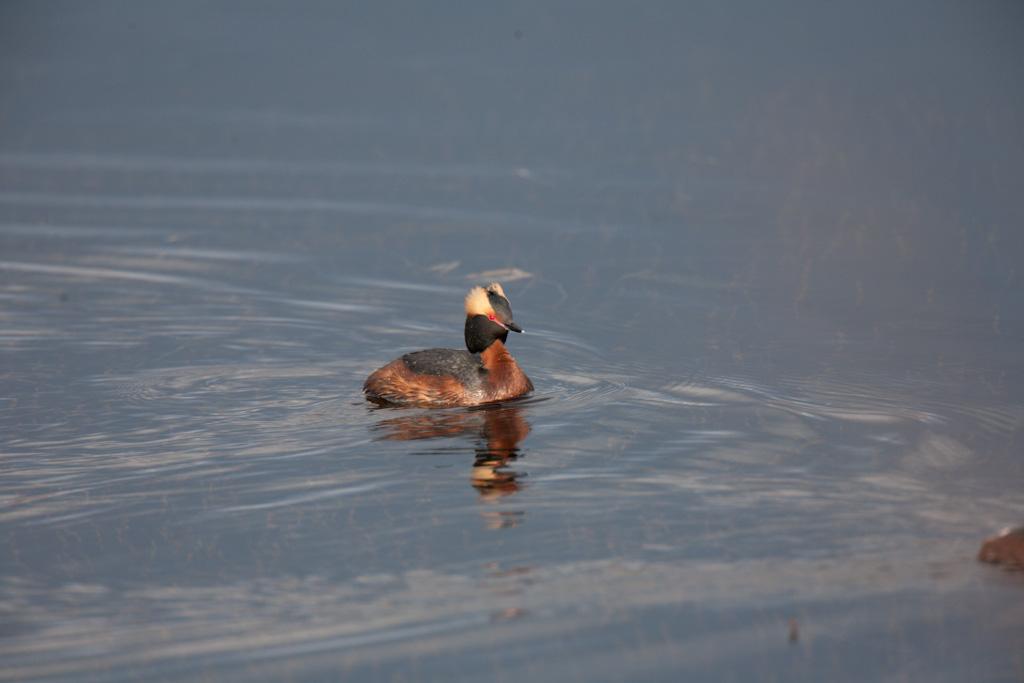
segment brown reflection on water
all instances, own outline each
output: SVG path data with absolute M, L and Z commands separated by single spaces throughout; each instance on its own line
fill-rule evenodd
M 519 445 L 531 431 L 520 407 L 512 405 L 496 405 L 460 412 L 419 413 L 414 415 L 402 415 L 382 420 L 378 425 L 383 440 L 401 441 L 451 437 L 466 435 L 477 435 L 479 440 L 474 449 L 475 455 L 470 477 L 471 484 L 479 493 L 481 502 L 494 503 L 522 489 L 521 474 L 509 467 L 520 456 Z M 488 510 L 483 513 L 489 528 L 506 528 L 518 526 L 524 512 L 509 510 Z

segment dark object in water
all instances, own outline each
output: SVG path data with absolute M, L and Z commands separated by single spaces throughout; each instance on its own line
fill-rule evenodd
M 1024 569 L 1024 527 L 1019 527 L 1015 529 L 1005 531 L 994 537 L 987 539 L 983 544 L 978 554 L 978 560 L 987 563 L 1004 565 L 1008 568 L 1019 569 Z

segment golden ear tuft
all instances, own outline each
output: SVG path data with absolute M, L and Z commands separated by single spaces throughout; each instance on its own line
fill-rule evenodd
M 486 289 L 490 292 L 501 296 L 507 299 L 502 287 L 499 282 L 493 282 L 488 285 Z
M 488 292 L 482 287 L 477 286 L 471 289 L 465 300 L 465 309 L 467 316 L 486 315 L 493 312 L 493 310 L 488 299 Z

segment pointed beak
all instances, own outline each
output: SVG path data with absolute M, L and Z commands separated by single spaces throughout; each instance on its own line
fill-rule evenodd
M 523 329 L 513 322 L 510 321 L 504 325 L 507 329 L 518 333 L 522 333 Z

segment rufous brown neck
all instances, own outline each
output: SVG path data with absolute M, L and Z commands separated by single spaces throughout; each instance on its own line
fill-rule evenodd
M 490 400 L 502 400 L 521 396 L 534 389 L 532 383 L 522 371 L 501 340 L 495 340 L 488 348 L 481 353 L 481 359 L 484 367 L 487 371 L 486 385 L 490 394 Z

